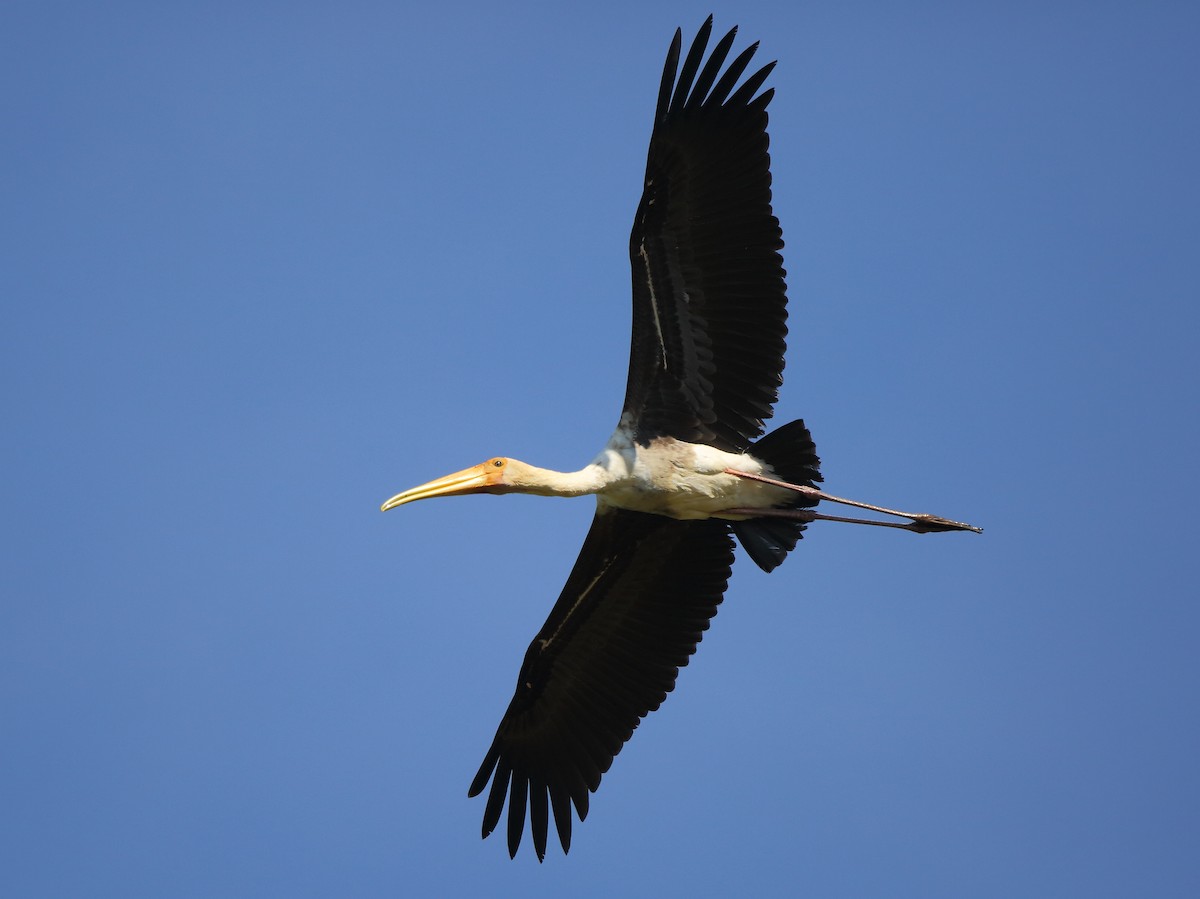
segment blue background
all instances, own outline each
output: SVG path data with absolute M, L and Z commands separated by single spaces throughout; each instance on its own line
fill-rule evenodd
M 5 896 L 796 895 L 831 897 L 1194 896 L 1200 893 L 1200 737 L 1195 574 L 1200 113 L 1197 7 L 1187 3 L 715 3 L 717 33 L 736 23 L 777 66 L 771 128 L 776 211 L 783 223 L 792 307 L 789 365 L 777 418 L 809 421 L 832 492 L 979 523 L 986 534 L 927 536 L 835 525 L 815 526 L 784 567 L 768 577 L 742 559 L 715 624 L 663 710 L 648 718 L 607 776 L 569 856 L 507 858 L 501 837 L 478 841 L 482 802 L 464 794 L 512 691 L 522 653 L 555 599 L 591 518 L 591 501 L 488 497 L 435 501 L 380 515 L 378 503 L 400 489 L 501 453 L 563 470 L 586 464 L 615 425 L 625 381 L 629 308 L 627 248 L 663 56 L 677 24 L 689 39 L 709 10 L 692 4 L 12 4 L 0 16 L 0 348 L 4 529 L 0 584 L 0 890 Z

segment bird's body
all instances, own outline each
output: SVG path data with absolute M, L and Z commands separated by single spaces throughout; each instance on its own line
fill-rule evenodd
M 771 476 L 776 473 L 767 464 L 747 452 L 733 453 L 703 444 L 690 443 L 667 437 L 659 438 L 642 447 L 624 429 L 618 429 L 592 465 L 605 472 L 605 485 L 597 493 L 598 503 L 632 511 L 660 515 L 681 520 L 715 518 L 744 520 L 744 514 L 728 514 L 727 510 L 738 508 L 771 508 L 791 501 L 795 495 L 784 489 L 729 473 L 730 469 Z
M 822 499 L 889 512 L 819 492 L 819 459 L 805 423 L 796 420 L 762 437 L 782 380 L 787 315 L 780 225 L 772 212 L 766 112 L 773 90 L 758 93 L 774 65 L 766 65 L 737 85 L 758 45 L 751 45 L 725 66 L 737 29 L 723 36 L 705 61 L 711 17 L 701 29 L 680 67 L 681 33 L 675 33 L 660 85 L 644 184 L 630 239 L 634 321 L 624 409 L 612 438 L 591 463 L 576 472 L 553 472 L 502 456 L 398 494 L 383 509 L 434 496 L 515 492 L 553 496 L 597 496 L 593 525 L 559 599 L 525 654 L 514 695 L 468 794 L 487 792 L 483 836 L 498 826 L 506 804 L 508 849 L 515 856 L 528 814 L 538 858 L 544 857 L 551 813 L 564 851 L 570 847 L 573 810 L 582 821 L 603 775 L 642 718 L 664 701 L 720 604 L 730 575 L 735 536 L 758 566 L 769 572 L 782 562 L 813 519 L 856 520 L 818 514 L 811 509 Z M 921 532 L 975 528 L 933 517 L 894 513 L 914 520 L 902 527 Z

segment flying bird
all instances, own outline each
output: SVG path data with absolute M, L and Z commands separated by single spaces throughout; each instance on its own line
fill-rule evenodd
M 582 550 L 551 613 L 525 654 L 512 699 L 469 790 L 470 797 L 488 791 L 481 831 L 486 838 L 500 823 L 507 802 L 507 851 L 515 858 L 528 817 L 537 857 L 544 859 L 551 814 L 564 853 L 572 841 L 572 809 L 582 822 L 603 775 L 642 719 L 664 701 L 718 609 L 731 573 L 736 538 L 756 564 L 769 573 L 793 550 L 808 523 L 820 519 L 890 526 L 920 532 L 980 529 L 931 515 L 904 513 L 828 495 L 814 486 L 822 480 L 813 439 L 802 420 L 762 435 L 782 382 L 787 327 L 781 228 L 772 211 L 766 110 L 774 89 L 760 91 L 775 63 L 765 65 L 738 84 L 756 51 L 754 43 L 726 64 L 737 30 L 730 30 L 704 59 L 712 27 L 711 17 L 703 24 L 680 67 L 681 32 L 677 30 L 668 52 L 658 93 L 643 190 L 630 237 L 633 298 L 632 340 L 625 401 L 616 430 L 595 459 L 580 471 L 559 473 L 502 456 L 400 493 L 382 505 L 384 511 L 421 499 L 477 493 L 596 497 L 596 512 Z M 841 503 L 907 519 L 904 523 L 851 518 L 814 512 L 820 500 Z

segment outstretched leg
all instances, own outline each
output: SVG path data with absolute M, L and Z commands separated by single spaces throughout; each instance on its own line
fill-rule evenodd
M 726 468 L 726 473 L 793 491 L 820 501 L 826 501 L 909 519 L 907 524 L 826 515 L 805 509 L 731 509 L 726 511 L 736 514 L 752 514 L 757 516 L 790 518 L 803 521 L 828 520 L 904 529 L 919 533 L 955 531 L 969 531 L 982 534 L 982 528 L 924 513 L 908 513 L 834 496 L 809 486 L 793 484 L 757 474 Z

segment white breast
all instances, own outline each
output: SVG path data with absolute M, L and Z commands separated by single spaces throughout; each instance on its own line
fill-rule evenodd
M 621 508 L 683 519 L 701 519 L 715 517 L 743 518 L 747 516 L 721 516 L 724 510 L 735 508 L 765 508 L 785 502 L 792 494 L 788 491 L 726 473 L 730 469 L 756 474 L 772 474 L 766 466 L 751 455 L 725 452 L 706 445 L 686 443 L 667 438 L 655 440 L 648 447 L 635 444 L 621 428 L 593 463 L 606 470 L 605 485 L 598 493 L 598 501 Z

